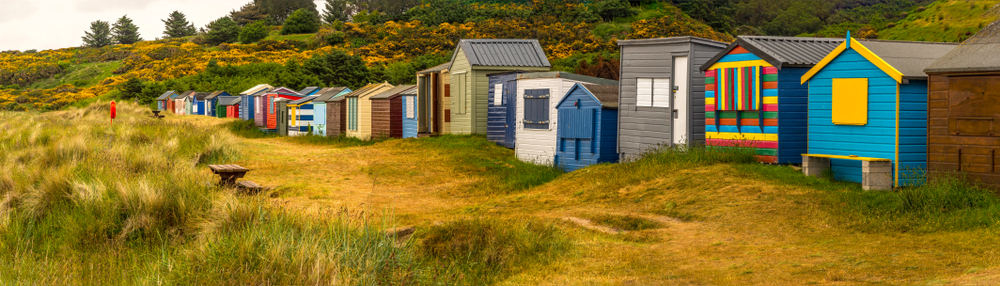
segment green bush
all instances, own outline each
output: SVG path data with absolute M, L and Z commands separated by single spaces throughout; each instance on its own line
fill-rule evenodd
M 267 37 L 269 33 L 268 28 L 264 20 L 259 20 L 247 25 L 240 31 L 239 36 L 239 42 L 246 44 L 257 42 Z
M 204 37 L 205 44 L 218 45 L 224 43 L 232 43 L 238 40 L 240 32 L 240 28 L 238 24 L 228 17 L 223 17 L 212 22 L 207 26 L 208 30 Z
M 282 35 L 306 33 L 316 33 L 319 29 L 319 21 L 318 16 L 307 9 L 303 8 L 295 11 L 289 16 L 281 30 Z
M 340 31 L 333 31 L 323 37 L 324 42 L 328 44 L 329 45 L 338 45 L 344 43 L 346 39 L 346 34 Z
M 627 0 L 606 0 L 595 3 L 591 7 L 596 14 L 606 21 L 611 21 L 618 18 L 624 18 L 633 16 L 638 14 L 638 11 L 632 9 Z

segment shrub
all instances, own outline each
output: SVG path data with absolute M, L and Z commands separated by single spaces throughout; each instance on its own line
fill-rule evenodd
M 319 29 L 319 23 L 318 16 L 308 10 L 303 8 L 295 11 L 289 16 L 281 30 L 282 35 L 305 33 L 316 33 Z
M 239 34 L 239 41 L 244 44 L 253 43 L 260 41 L 268 36 L 268 29 L 264 20 L 259 20 L 249 24 L 242 29 Z
M 237 41 L 239 37 L 240 31 L 238 24 L 228 17 L 223 17 L 212 22 L 207 26 L 208 30 L 204 36 L 204 39 L 207 44 L 216 45 L 223 43 L 232 43 Z
M 606 21 L 611 21 L 617 18 L 621 18 L 630 17 L 638 14 L 638 11 L 632 9 L 627 0 L 606 0 L 595 3 L 591 7 L 596 14 Z

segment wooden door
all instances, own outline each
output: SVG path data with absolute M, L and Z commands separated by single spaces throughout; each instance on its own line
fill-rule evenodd
M 673 66 L 674 70 L 672 74 L 673 82 L 673 87 L 670 87 L 673 91 L 673 120 L 671 137 L 674 144 L 686 144 L 691 140 L 689 130 L 689 117 L 690 113 L 688 88 L 689 70 L 688 57 L 675 57 Z

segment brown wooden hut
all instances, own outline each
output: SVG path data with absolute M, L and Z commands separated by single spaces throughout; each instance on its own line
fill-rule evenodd
M 929 77 L 928 127 L 927 134 L 928 169 L 930 177 L 957 172 L 966 173 L 970 178 L 994 185 L 1000 185 L 1000 170 L 997 163 L 1000 146 L 1000 51 L 1000 20 L 991 24 L 956 48 L 925 69 Z
M 377 139 L 392 138 L 402 138 L 403 134 L 402 119 L 402 94 L 416 89 L 416 85 L 400 85 L 381 93 L 371 97 L 372 111 L 371 119 L 372 123 L 372 137 Z
M 326 104 L 326 136 L 333 137 L 346 136 L 348 110 L 347 107 L 346 95 L 349 94 L 337 95 L 325 100 Z M 370 84 L 350 93 L 366 93 L 380 85 L 378 84 Z

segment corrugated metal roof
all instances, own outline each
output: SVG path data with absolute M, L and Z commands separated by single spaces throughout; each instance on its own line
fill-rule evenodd
M 619 90 L 619 86 L 617 85 L 582 84 L 583 86 L 595 96 L 601 103 L 603 108 L 616 109 L 618 108 Z
M 995 21 L 986 27 L 954 49 L 927 67 L 924 71 L 928 73 L 969 72 L 983 72 L 1000 71 L 1000 21 Z
M 184 93 L 180 94 L 179 98 L 188 97 L 192 95 L 192 94 L 196 92 L 192 90 L 188 90 L 190 91 L 185 91 Z
M 297 92 L 304 95 L 306 95 L 314 91 L 316 91 L 320 89 L 320 87 L 310 86 L 311 87 L 307 87 Z
M 927 75 L 923 70 L 959 45 L 952 43 L 918 42 L 892 41 L 868 40 L 859 40 L 859 42 L 879 57 L 902 73 L 904 78 L 909 79 L 926 79 Z
M 464 53 L 470 65 L 475 66 L 529 67 L 551 67 L 543 49 L 537 40 L 509 39 L 461 39 L 458 45 Z M 454 61 L 454 55 L 452 61 Z
M 332 98 L 326 101 L 339 101 L 346 97 L 351 96 L 357 97 L 359 95 L 364 94 L 377 87 L 381 85 L 382 84 L 369 84 L 357 90 L 355 90 L 347 94 L 341 96 L 337 96 Z
M 274 88 L 273 86 L 266 84 L 259 84 L 247 90 L 240 93 L 240 95 L 251 95 L 259 93 L 263 90 L 269 90 Z
M 550 78 L 562 78 L 595 84 L 608 85 L 618 85 L 619 81 L 595 77 L 560 71 L 551 71 L 547 72 L 541 72 L 521 73 L 517 75 L 517 79 L 527 79 Z
M 321 91 L 316 94 L 320 95 L 313 101 L 320 102 L 325 102 L 341 93 L 347 87 L 331 87 L 329 88 L 325 88 L 321 90 Z
M 172 90 L 166 92 L 157 98 L 157 100 L 165 100 L 171 96 L 171 95 L 176 94 L 176 92 Z
M 218 96 L 219 104 L 225 106 L 230 106 L 235 105 L 240 103 L 241 99 L 239 96 L 220 96 L 219 98 Z
M 229 95 L 228 92 L 224 91 L 215 91 L 205 98 L 206 99 L 213 99 L 219 96 L 227 96 Z
M 363 92 L 353 92 L 345 95 L 345 97 L 357 97 L 359 98 L 364 97 L 368 97 L 378 94 L 376 93 L 380 88 L 387 87 L 392 88 L 394 87 L 390 84 L 386 82 L 383 83 L 373 84 L 373 86 L 367 90 Z
M 205 100 L 208 96 L 212 94 L 211 92 L 194 92 L 192 96 L 197 100 Z
M 795 67 L 811 67 L 817 64 L 838 46 L 845 41 L 845 38 L 821 38 L 797 37 L 752 36 L 739 36 L 735 42 L 700 67 L 702 71 L 706 70 L 736 47 L 741 46 L 779 69 L 786 66 Z
M 276 87 L 267 92 L 270 93 L 281 93 L 286 94 L 299 95 L 301 96 L 302 94 L 296 91 L 286 87 Z
M 421 71 L 418 71 L 417 74 L 426 74 L 440 72 L 446 70 L 450 67 L 451 63 L 450 61 Z
M 730 43 L 712 40 L 698 37 L 686 36 L 679 37 L 659 38 L 643 39 L 621 40 L 616 41 L 618 46 L 642 45 L 661 44 L 673 44 L 693 42 L 706 45 L 715 46 L 720 48 L 724 48 Z
M 415 85 L 411 88 L 400 92 L 401 95 L 417 95 L 419 90 L 418 88 L 419 87 Z
M 392 98 L 401 94 L 402 92 L 412 88 L 417 87 L 413 85 L 399 85 L 370 97 L 372 99 L 387 99 Z
M 312 101 L 316 99 L 319 96 L 314 95 L 312 96 L 310 96 L 304 97 L 300 99 L 292 101 L 288 104 L 293 105 L 297 105 L 307 103 Z

